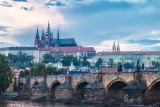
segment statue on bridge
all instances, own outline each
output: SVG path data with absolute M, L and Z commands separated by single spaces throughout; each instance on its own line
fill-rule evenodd
M 121 63 L 120 63 L 117 70 L 118 72 L 118 73 L 123 71 L 123 69 Z
M 139 72 L 140 72 L 139 60 L 140 59 L 137 60 L 136 70 L 134 71 Z

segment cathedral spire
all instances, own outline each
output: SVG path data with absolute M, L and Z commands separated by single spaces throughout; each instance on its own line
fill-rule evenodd
M 115 40 L 112 47 L 112 51 L 115 52 L 116 50 Z
M 49 20 L 48 22 L 47 33 L 49 35 L 51 35 L 50 26 Z
M 42 33 L 41 40 L 43 40 L 44 42 L 45 38 L 44 30 L 43 28 Z
M 39 33 L 38 28 L 37 26 L 36 38 L 40 39 L 39 38 Z
M 57 39 L 57 43 L 59 46 L 59 30 L 58 28 Z
M 37 46 L 38 48 L 40 39 L 39 36 L 38 26 L 37 29 L 35 40 L 35 43 L 34 44 L 36 48 Z
M 120 49 L 119 42 L 118 40 L 117 50 L 119 53 Z

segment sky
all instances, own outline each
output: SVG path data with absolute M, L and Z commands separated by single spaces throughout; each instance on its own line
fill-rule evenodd
M 111 51 L 114 40 L 117 46 L 118 41 L 122 51 L 159 51 L 160 49 L 160 0 L 0 0 L 0 47 L 13 46 L 34 46 L 34 41 L 37 27 L 38 27 L 40 35 L 43 28 L 46 32 L 48 21 L 49 21 L 54 38 L 56 38 L 58 29 L 60 30 L 60 38 L 75 38 L 78 45 L 83 46 L 92 46 L 98 51 Z

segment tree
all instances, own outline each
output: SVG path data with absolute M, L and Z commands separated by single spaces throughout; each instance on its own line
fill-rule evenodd
M 51 62 L 54 63 L 55 62 L 55 58 L 51 55 L 49 54 L 45 54 L 43 57 L 43 61 L 41 62 L 47 63 Z
M 55 74 L 53 75 L 63 74 L 63 72 L 59 71 L 54 67 L 45 67 L 45 65 L 43 64 L 38 64 L 37 66 L 33 67 L 29 70 L 25 70 L 23 73 L 22 70 L 20 74 L 21 76 L 19 77 L 30 76 L 43 76 L 50 75 Z
M 8 55 L 7 59 L 8 59 L 11 66 L 15 66 L 22 69 L 26 67 L 32 67 L 33 65 L 32 60 L 35 58 L 32 56 L 25 54 L 27 53 L 22 53 L 21 50 L 18 55 L 14 55 L 10 53 Z
M 64 56 L 61 62 L 62 62 L 63 66 L 70 66 L 71 62 L 72 61 L 71 56 Z
M 90 68 L 90 64 L 87 60 L 87 57 L 83 57 L 82 65 L 85 66 L 89 66 Z
M 53 74 L 54 75 L 63 74 L 63 72 L 59 71 L 54 67 L 46 67 L 46 71 L 47 75 L 52 75 Z
M 114 62 L 113 58 L 110 58 L 109 60 L 109 64 L 111 68 L 113 67 L 114 63 Z
M 95 68 L 96 66 L 99 70 L 99 66 L 102 65 L 103 59 L 99 58 L 98 59 L 95 65 Z
M 13 74 L 12 74 L 9 63 L 5 55 L 0 54 L 0 93 L 5 91 L 9 86 L 12 81 Z
M 79 66 L 80 64 L 80 62 L 77 57 L 73 57 L 73 55 L 69 55 L 71 56 L 64 56 L 61 62 L 62 62 L 63 66 L 70 66 L 71 64 L 72 61 L 75 66 Z
M 127 63 L 124 64 L 124 68 L 126 69 L 130 69 L 134 68 L 134 65 L 127 62 Z

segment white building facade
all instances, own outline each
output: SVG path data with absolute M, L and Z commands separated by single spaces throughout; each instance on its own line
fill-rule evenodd
M 107 65 L 108 64 L 110 59 L 113 59 L 114 63 L 118 64 L 119 61 L 122 65 L 126 63 L 126 62 L 133 63 L 135 66 L 137 62 L 137 60 L 140 60 L 140 67 L 144 62 L 145 67 L 150 67 L 154 66 L 152 64 L 153 60 L 155 62 L 159 62 L 160 64 L 160 51 L 131 51 L 125 52 L 122 51 L 118 52 L 98 52 L 96 56 L 95 55 L 94 60 L 98 60 L 98 58 L 104 59 L 103 60 L 103 64 Z

